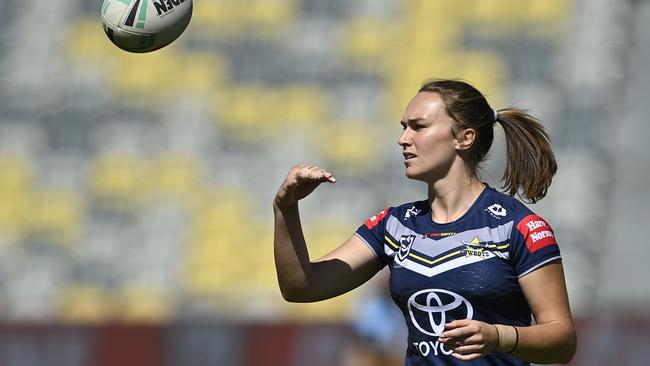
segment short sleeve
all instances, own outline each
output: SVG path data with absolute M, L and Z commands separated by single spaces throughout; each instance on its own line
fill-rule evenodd
M 547 221 L 534 213 L 528 212 L 521 217 L 513 228 L 510 241 L 511 245 L 511 261 L 516 273 L 520 278 L 533 271 L 553 261 L 561 260 L 560 250 L 553 231 Z
M 389 257 L 385 254 L 384 247 L 384 238 L 386 230 L 386 222 L 391 208 L 387 208 L 371 217 L 362 225 L 356 230 L 355 234 L 362 239 L 367 246 L 374 252 L 378 261 L 382 267 L 389 263 Z

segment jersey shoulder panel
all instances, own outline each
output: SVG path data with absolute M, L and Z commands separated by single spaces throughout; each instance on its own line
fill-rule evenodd
M 395 254 L 395 250 L 399 248 L 399 244 L 395 244 L 395 239 L 387 230 L 388 223 L 394 223 L 400 221 L 409 221 L 424 213 L 427 204 L 427 200 L 423 201 L 408 202 L 397 206 L 388 207 L 374 215 L 370 217 L 356 230 L 355 234 L 359 237 L 372 249 L 381 265 L 389 264 L 392 260 Z
M 513 222 L 512 231 L 510 237 L 510 258 L 517 274 L 521 277 L 551 261 L 561 259 L 560 252 L 553 230 L 548 221 L 538 215 L 514 197 L 495 191 L 493 195 L 493 205 L 487 208 L 490 214 L 497 214 L 502 209 L 506 212 L 502 213 L 505 219 Z
M 509 195 L 496 191 L 494 188 L 488 187 L 488 194 L 483 204 L 485 213 L 495 219 L 502 221 L 516 221 L 522 214 L 522 212 L 530 211 L 529 209 L 515 198 Z

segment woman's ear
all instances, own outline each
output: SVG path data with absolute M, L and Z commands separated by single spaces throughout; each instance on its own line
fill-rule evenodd
M 474 142 L 476 137 L 476 130 L 472 128 L 467 128 L 459 131 L 456 135 L 456 140 L 455 147 L 457 150 L 464 151 L 470 149 Z

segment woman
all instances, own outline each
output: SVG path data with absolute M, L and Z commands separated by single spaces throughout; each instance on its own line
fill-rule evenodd
M 406 177 L 425 182 L 428 187 L 428 199 L 388 208 L 367 220 L 350 239 L 319 260 L 310 260 L 299 217 L 298 201 L 308 195 L 321 183 L 337 181 L 329 171 L 305 164 L 292 167 L 276 195 L 273 203 L 275 216 L 274 253 L 280 288 L 285 299 L 294 302 L 313 302 L 340 295 L 362 284 L 386 265 L 390 268 L 390 290 L 394 301 L 403 312 L 409 331 L 405 365 L 453 365 L 471 361 L 478 365 L 525 365 L 529 363 L 566 363 L 573 357 L 576 347 L 576 337 L 570 310 L 559 249 L 549 224 L 511 196 L 518 194 L 532 203 L 544 197 L 557 168 L 547 135 L 539 122 L 522 110 L 510 108 L 494 111 L 479 91 L 465 82 L 454 80 L 435 80 L 426 83 L 409 103 L 401 122 L 403 131 L 397 143 L 402 147 Z M 476 169 L 491 147 L 496 122 L 504 128 L 507 147 L 507 162 L 503 180 L 510 195 L 500 193 L 479 180 Z

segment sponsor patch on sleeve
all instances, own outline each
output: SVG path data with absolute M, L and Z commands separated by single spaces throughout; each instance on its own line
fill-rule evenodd
M 390 208 L 386 208 L 386 209 L 371 217 L 365 222 L 365 226 L 369 229 L 373 228 L 380 223 L 382 219 L 386 216 L 389 209 Z
M 517 230 L 521 233 L 525 240 L 526 245 L 530 253 L 531 253 L 550 245 L 557 245 L 552 228 L 550 226 L 544 219 L 534 214 L 530 214 L 522 219 L 516 226 Z

